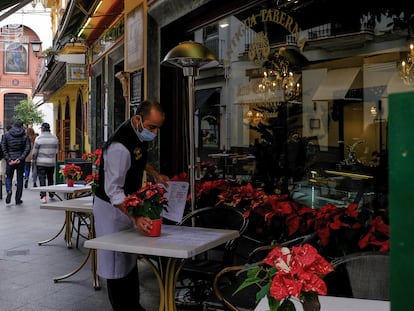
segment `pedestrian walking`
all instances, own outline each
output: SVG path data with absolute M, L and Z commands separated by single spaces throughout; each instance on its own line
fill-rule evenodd
M 32 163 L 32 157 L 34 142 L 36 138 L 36 135 L 34 130 L 32 127 L 28 127 L 26 130 L 26 135 L 28 136 L 30 143 L 31 148 L 29 153 L 25 159 L 24 174 L 24 188 L 28 188 L 28 185 L 29 179 Z
M 37 174 L 39 181 L 40 186 L 46 186 L 46 179 L 49 186 L 54 184 L 54 175 L 56 163 L 56 156 L 58 152 L 58 139 L 55 135 L 50 132 L 50 127 L 49 123 L 43 123 L 41 126 L 41 133 L 35 140 L 33 150 L 32 159 L 35 163 L 37 170 Z M 40 192 L 40 198 L 42 203 L 47 203 L 46 192 Z M 53 193 L 49 193 L 49 197 L 53 199 Z
M 17 182 L 16 187 L 15 202 L 17 206 L 23 203 L 21 199 L 23 191 L 23 183 L 25 159 L 30 151 L 30 143 L 25 130 L 23 127 L 23 123 L 21 120 L 17 120 L 11 129 L 7 132 L 2 140 L 2 147 L 4 158 L 6 161 L 6 190 L 7 194 L 6 199 L 6 204 L 10 204 L 12 195 L 12 187 L 14 172 L 16 171 L 16 175 Z

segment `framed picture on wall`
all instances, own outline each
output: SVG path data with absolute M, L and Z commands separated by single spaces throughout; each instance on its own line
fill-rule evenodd
M 11 43 L 5 43 L 4 62 L 4 69 L 5 73 L 16 74 L 28 74 L 28 44 L 22 44 L 18 42 L 13 42 Z
M 144 66 L 144 46 L 145 48 L 144 39 L 145 24 L 144 21 L 144 5 L 142 2 L 141 4 L 128 13 L 126 15 L 126 21 L 125 60 L 125 66 L 127 71 L 133 71 L 140 68 Z
M 85 65 L 77 64 L 69 64 L 67 65 L 68 71 L 68 81 L 73 81 L 73 80 L 77 81 L 81 80 L 85 80 L 87 79 L 86 72 L 86 67 Z
M 320 119 L 310 119 L 310 129 L 320 129 Z

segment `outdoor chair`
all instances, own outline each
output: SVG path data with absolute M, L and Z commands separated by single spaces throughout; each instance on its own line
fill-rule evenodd
M 72 233 L 76 230 L 76 248 L 78 248 L 80 236 L 86 239 L 88 237 L 81 233 L 81 225 L 89 226 L 90 220 L 88 214 L 80 213 L 72 213 Z M 80 180 L 75 181 L 75 184 L 84 184 L 84 179 L 85 181 L 86 176 L 92 174 L 92 163 L 86 161 L 81 158 L 69 158 L 65 159 L 64 164 L 75 164 L 81 167 L 82 173 Z M 91 195 L 90 193 L 86 193 L 80 196 L 87 196 Z
M 234 239 L 218 247 L 203 253 L 202 254 L 184 262 L 183 266 L 178 276 L 177 293 L 176 301 L 178 306 L 189 307 L 187 306 L 196 305 L 200 306 L 203 301 L 213 294 L 213 281 L 217 273 L 223 268 L 234 264 L 234 258 L 237 245 L 238 239 Z M 244 218 L 242 212 L 233 207 L 218 206 L 220 207 L 208 207 L 197 209 L 192 213 L 186 215 L 178 225 L 183 226 L 195 226 L 209 228 L 237 230 L 241 236 L 245 230 L 248 224 L 248 220 Z
M 363 252 L 359 253 L 349 254 L 334 260 L 332 262 L 336 271 L 340 271 L 344 269 L 348 277 L 352 296 L 354 298 L 381 300 L 390 300 L 389 263 L 389 254 L 381 252 Z
M 246 265 L 236 265 L 226 267 L 219 271 L 215 277 L 213 284 L 214 297 L 204 302 L 204 310 L 208 311 L 212 310 L 217 311 L 225 310 L 240 311 L 254 310 L 256 305 L 256 293 L 260 290 L 257 286 L 253 285 L 242 290 L 241 292 L 234 294 L 235 291 L 246 278 L 246 271 L 243 271 Z M 316 233 L 311 233 L 284 242 L 279 244 L 271 244 L 258 247 L 251 252 L 247 260 L 247 264 L 256 264 L 263 265 L 262 261 L 273 248 L 277 246 L 284 246 L 288 247 L 301 245 L 315 241 L 317 237 Z

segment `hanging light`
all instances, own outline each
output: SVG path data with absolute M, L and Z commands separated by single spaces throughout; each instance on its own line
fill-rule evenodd
M 259 94 L 266 95 L 270 99 L 272 99 L 271 93 L 272 94 L 276 93 L 274 92 L 282 93 L 284 97 L 284 101 L 288 101 L 298 97 L 301 92 L 301 86 L 299 82 L 297 82 L 298 78 L 290 69 L 290 65 L 288 59 L 280 53 L 276 52 L 271 58 L 264 68 L 263 77 L 260 82 L 256 85 L 255 92 Z
M 406 85 L 411 85 L 414 81 L 414 45 L 410 43 L 410 51 L 407 57 L 407 59 L 402 61 L 400 65 L 400 75 L 403 81 Z

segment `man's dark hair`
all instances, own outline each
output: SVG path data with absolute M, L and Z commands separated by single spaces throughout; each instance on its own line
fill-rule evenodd
M 160 104 L 156 101 L 151 99 L 149 99 L 142 102 L 136 112 L 136 115 L 140 115 L 145 119 L 149 116 L 151 109 L 155 109 L 160 112 L 163 113 L 164 113 L 162 108 Z
M 14 123 L 14 127 L 16 127 L 21 128 L 23 125 L 23 121 L 19 120 L 16 120 Z

